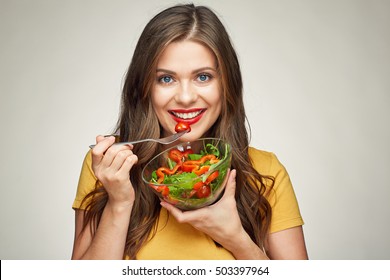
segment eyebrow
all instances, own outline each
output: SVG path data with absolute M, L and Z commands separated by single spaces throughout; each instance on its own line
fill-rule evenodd
M 210 72 L 210 70 L 214 72 L 218 72 L 217 71 L 215 68 L 211 67 L 201 67 L 201 68 L 193 70 L 191 73 L 193 74 L 209 70 Z M 176 72 L 174 72 L 174 71 L 162 68 L 158 68 L 157 67 L 156 72 L 162 72 L 170 74 L 176 74 Z

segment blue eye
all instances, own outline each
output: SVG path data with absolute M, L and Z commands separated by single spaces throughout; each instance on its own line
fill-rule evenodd
M 211 76 L 210 78 L 210 75 L 206 74 L 201 74 L 198 76 L 198 80 L 201 82 L 205 82 L 209 80 L 210 80 Z
M 168 76 L 165 76 L 161 77 L 157 80 L 159 80 L 159 82 L 166 84 L 172 83 L 173 81 L 172 77 Z

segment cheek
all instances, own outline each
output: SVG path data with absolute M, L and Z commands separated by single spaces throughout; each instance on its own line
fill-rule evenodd
M 207 101 L 209 104 L 213 106 L 215 110 L 220 111 L 221 111 L 222 103 L 222 92 L 221 92 L 219 87 L 215 86 L 217 87 L 214 87 L 208 92 L 204 95 L 204 97 Z
M 168 89 L 166 88 L 160 87 L 157 85 L 155 85 L 152 89 L 151 97 L 153 106 L 156 109 L 160 109 L 166 107 L 173 97 L 174 95 L 172 89 Z
M 153 91 L 151 95 L 151 99 L 153 108 L 157 113 L 164 105 L 163 95 L 159 95 L 158 92 L 154 91 Z
M 151 100 L 153 109 L 157 117 L 160 124 L 161 124 L 164 128 L 166 124 L 168 119 L 166 108 L 168 103 L 170 99 L 166 97 L 168 96 L 157 91 L 153 91 L 151 95 Z

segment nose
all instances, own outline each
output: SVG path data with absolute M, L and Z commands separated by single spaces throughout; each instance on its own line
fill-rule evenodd
M 180 85 L 177 90 L 175 97 L 176 102 L 183 105 L 189 105 L 195 102 L 198 96 L 195 88 L 190 82 L 186 81 L 182 81 L 180 84 Z

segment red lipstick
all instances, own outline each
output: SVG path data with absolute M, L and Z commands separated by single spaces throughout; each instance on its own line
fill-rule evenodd
M 202 108 L 193 108 L 191 109 L 179 109 L 169 110 L 169 112 L 175 122 L 179 122 L 186 123 L 186 124 L 191 125 L 198 122 L 202 117 L 206 109 Z

